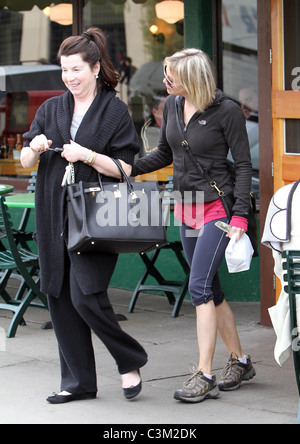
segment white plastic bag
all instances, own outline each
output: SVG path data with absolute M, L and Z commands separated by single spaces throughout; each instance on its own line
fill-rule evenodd
M 254 252 L 251 242 L 246 232 L 237 243 L 236 238 L 236 234 L 234 234 L 228 245 L 228 246 L 225 252 L 225 256 L 229 273 L 236 273 L 245 271 L 249 271 Z

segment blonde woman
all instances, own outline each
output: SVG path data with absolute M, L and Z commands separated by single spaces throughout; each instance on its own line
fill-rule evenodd
M 247 229 L 247 219 L 249 208 L 249 192 L 251 188 L 252 168 L 249 145 L 243 113 L 236 103 L 217 89 L 212 65 L 207 55 L 198 49 L 186 49 L 165 59 L 164 65 L 165 73 L 164 83 L 170 96 L 166 99 L 158 150 L 146 157 L 138 160 L 133 167 L 133 175 L 147 173 L 174 163 L 174 189 L 179 197 L 175 207 L 175 217 L 181 221 L 181 237 L 187 259 L 191 267 L 190 292 L 197 316 L 197 330 L 200 356 L 199 365 L 194 369 L 192 375 L 175 394 L 175 399 L 186 402 L 196 403 L 208 398 L 219 398 L 219 390 L 237 390 L 243 381 L 251 379 L 256 375 L 250 357 L 245 355 L 241 346 L 236 327 L 235 318 L 224 297 L 218 274 L 218 270 L 223 258 L 230 238 L 236 233 L 238 241 Z M 218 194 L 199 173 L 188 154 L 181 146 L 182 138 L 176 122 L 176 103 L 183 132 L 194 154 L 204 170 L 213 178 L 224 192 L 234 192 L 235 202 L 233 209 L 233 217 L 229 220 Z M 230 355 L 229 361 L 221 374 L 219 384 L 212 372 L 212 368 L 218 331 Z M 235 164 L 236 180 L 234 185 L 227 168 L 226 159 L 230 148 Z M 217 228 L 214 223 L 218 220 L 228 223 L 232 226 L 229 236 Z M 202 202 L 197 201 L 198 191 L 204 195 Z M 191 200 L 185 199 L 188 194 Z

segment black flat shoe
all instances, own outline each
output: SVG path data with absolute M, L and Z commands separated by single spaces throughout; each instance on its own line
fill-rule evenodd
M 130 387 L 131 388 L 125 388 L 123 389 L 124 395 L 126 399 L 130 400 L 134 398 L 141 392 L 142 388 L 142 378 L 140 382 L 138 385 Z M 138 373 L 141 379 L 140 373 L 139 369 L 138 372 Z
M 134 398 L 141 392 L 142 388 L 142 381 L 136 386 L 132 387 L 123 389 L 125 398 L 129 400 L 133 399 Z
M 90 392 L 92 393 L 76 394 L 63 395 L 55 394 L 54 392 L 54 395 L 49 397 L 46 399 L 49 403 L 54 404 L 60 404 L 67 403 L 73 401 L 83 400 L 94 399 L 96 398 L 96 393 Z

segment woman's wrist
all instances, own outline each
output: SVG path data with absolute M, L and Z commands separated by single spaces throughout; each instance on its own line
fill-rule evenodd
M 242 217 L 238 216 L 233 216 L 230 223 L 230 226 L 233 227 L 244 229 L 246 232 L 248 228 L 248 222 L 247 218 Z
M 41 153 L 42 152 L 39 152 L 36 148 L 32 148 L 30 145 L 31 153 L 37 158 L 39 158 Z

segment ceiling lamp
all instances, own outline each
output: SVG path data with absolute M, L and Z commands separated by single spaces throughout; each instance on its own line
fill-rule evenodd
M 184 3 L 181 1 L 168 0 L 164 0 L 161 2 L 156 4 L 155 8 L 156 10 L 156 14 L 157 18 L 161 19 L 167 22 L 167 23 L 174 24 L 176 23 L 184 18 Z
M 44 15 L 45 15 L 50 18 L 50 12 L 51 8 L 50 6 L 46 6 L 43 10 Z
M 73 8 L 72 4 L 68 3 L 60 3 L 62 4 L 54 5 L 49 6 L 51 7 L 46 7 L 43 11 L 45 15 L 49 17 L 52 22 L 55 22 L 61 25 L 67 26 L 72 24 L 73 22 Z

